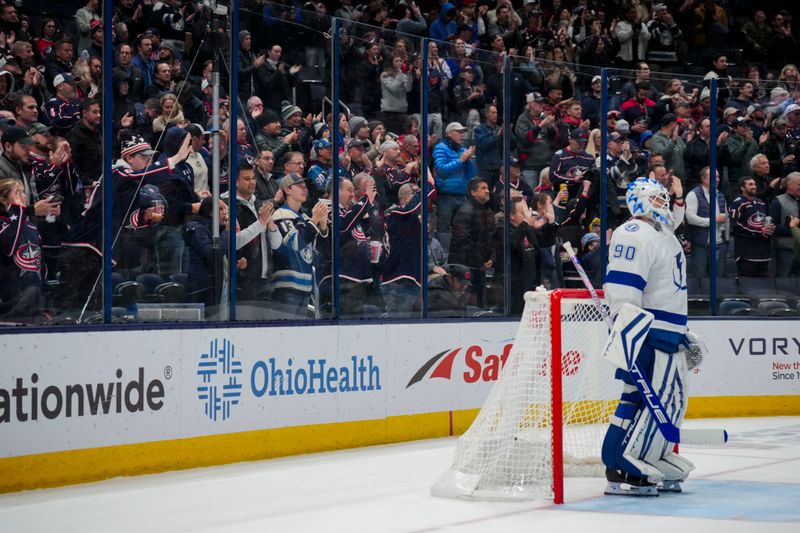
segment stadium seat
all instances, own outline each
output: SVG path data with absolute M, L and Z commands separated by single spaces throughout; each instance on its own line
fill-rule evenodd
M 111 276 L 112 286 L 112 292 L 114 291 L 119 284 L 125 281 L 125 279 L 123 275 L 117 272 L 112 272 Z
M 140 274 L 136 277 L 136 281 L 144 288 L 145 292 L 149 295 L 154 294 L 157 287 L 164 284 L 164 280 L 156 274 L 148 273 L 143 273 L 145 274 Z
M 155 288 L 154 293 L 158 298 L 158 301 L 166 303 L 183 303 L 185 300 L 185 286 L 175 282 L 168 282 L 160 284 Z
M 780 301 L 760 301 L 757 308 L 760 315 L 769 315 L 771 311 L 781 309 L 789 309 L 788 305 L 784 302 Z
M 690 295 L 688 299 L 688 316 L 708 316 L 710 313 L 710 298 L 707 296 L 692 296 Z
M 724 299 L 719 305 L 719 314 L 723 316 L 730 316 L 734 315 L 734 311 L 741 309 L 751 309 L 749 302 L 734 300 Z
M 748 307 L 741 308 L 735 309 L 730 313 L 730 316 L 753 316 L 758 315 L 758 310 Z
M 112 294 L 112 299 L 114 307 L 128 307 L 143 300 L 145 295 L 145 290 L 138 282 L 132 281 L 127 281 L 121 283 L 117 286 Z
M 174 274 L 170 275 L 170 282 L 172 282 L 179 283 L 183 285 L 186 285 L 188 280 L 188 274 Z
M 800 316 L 800 310 L 796 309 L 786 308 L 784 309 L 775 309 L 769 312 L 769 316 Z

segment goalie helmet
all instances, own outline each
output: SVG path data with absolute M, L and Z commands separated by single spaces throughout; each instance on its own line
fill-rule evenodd
M 652 178 L 640 177 L 628 185 L 628 189 L 626 195 L 626 200 L 628 208 L 632 216 L 638 216 L 648 218 L 656 222 L 672 227 L 674 220 L 670 208 L 670 200 L 668 190 L 656 180 Z

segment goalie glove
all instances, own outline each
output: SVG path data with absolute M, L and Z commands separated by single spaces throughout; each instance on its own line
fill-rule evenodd
M 707 353 L 708 349 L 704 341 L 696 334 L 687 330 L 686 335 L 688 342 L 685 352 L 686 356 L 688 369 L 690 370 L 701 365 L 704 357 Z

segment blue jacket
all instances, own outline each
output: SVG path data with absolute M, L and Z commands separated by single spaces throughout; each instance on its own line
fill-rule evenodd
M 291 289 L 305 293 L 310 293 L 313 287 L 313 271 L 314 257 L 316 253 L 315 246 L 317 237 L 327 238 L 327 231 L 323 235 L 306 214 L 298 213 L 285 205 L 273 213 L 273 220 L 276 224 L 281 234 L 282 240 L 281 246 L 274 252 L 274 271 L 271 283 L 272 289 Z
M 447 41 L 449 35 L 455 35 L 457 31 L 457 24 L 454 17 L 449 23 L 446 20 L 446 16 L 449 11 L 456 8 L 451 2 L 445 2 L 441 7 L 439 17 L 430 25 L 429 32 L 429 36 L 433 39 L 440 41 Z
M 479 169 L 494 170 L 498 169 L 502 166 L 503 152 L 503 137 L 499 133 L 500 129 L 500 125 L 493 128 L 484 123 L 482 123 L 475 128 L 474 133 L 475 143 L 477 148 L 476 153 L 476 161 Z M 510 138 L 511 144 L 511 149 L 515 149 L 515 142 L 513 136 Z
M 464 163 L 460 160 L 460 156 L 466 149 L 462 146 L 455 147 L 449 140 L 443 140 L 436 145 L 433 151 L 434 169 L 436 181 L 436 188 L 441 194 L 466 195 L 468 182 L 477 175 L 477 168 L 473 158 Z

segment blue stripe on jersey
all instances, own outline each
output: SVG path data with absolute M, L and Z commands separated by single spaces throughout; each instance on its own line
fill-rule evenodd
M 668 311 L 653 309 L 644 309 L 654 314 L 654 319 L 680 326 L 686 326 L 688 322 L 688 318 L 687 315 L 669 312 Z
M 638 275 L 633 273 L 612 270 L 607 273 L 603 283 L 611 283 L 633 287 L 641 291 L 644 289 L 647 283 L 645 279 Z

